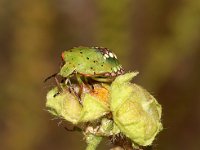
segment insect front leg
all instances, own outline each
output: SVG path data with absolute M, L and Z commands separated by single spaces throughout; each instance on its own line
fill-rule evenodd
M 88 90 L 89 89 L 91 91 L 95 90 L 94 89 L 93 82 L 92 84 L 91 80 L 88 80 L 87 76 L 84 76 L 84 81 L 85 79 L 86 84 L 85 84 Z
M 75 76 L 76 74 L 76 78 L 80 89 L 78 93 L 79 102 L 82 103 L 81 99 L 81 95 L 83 91 L 84 83 L 82 80 L 80 76 L 80 74 L 76 73 Z
M 76 96 L 77 94 L 72 84 L 70 79 L 68 78 L 66 78 L 65 82 L 64 82 L 66 86 L 67 84 L 68 89 L 70 92 L 71 94 L 73 92 Z M 69 85 L 68 86 L 68 84 L 69 84 Z
M 54 76 L 54 78 L 58 88 L 58 92 L 53 96 L 55 97 L 60 94 L 63 90 L 63 88 L 60 83 L 58 79 L 57 80 L 57 76 L 58 75 Z

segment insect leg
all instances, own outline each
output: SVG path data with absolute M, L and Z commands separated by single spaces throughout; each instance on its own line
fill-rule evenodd
M 69 82 L 68 90 L 69 88 L 70 93 L 73 92 L 76 96 L 76 93 L 69 78 L 68 77 L 65 81 L 65 85 L 68 85 Z
M 60 84 L 60 83 L 57 78 L 57 76 L 56 78 L 57 73 L 54 77 L 56 83 L 58 88 L 58 92 L 53 96 L 55 97 L 60 94 L 63 90 L 63 89 Z M 52 77 L 53 77 L 53 76 L 52 75 Z
M 84 79 L 86 83 L 87 88 L 91 90 L 90 91 L 94 90 L 94 86 L 93 85 L 90 81 L 91 80 L 87 80 L 89 79 L 85 76 L 84 75 Z
M 81 132 L 82 130 L 82 129 L 76 126 L 72 126 L 74 127 L 71 129 L 70 129 L 66 127 L 63 127 L 68 131 L 76 131 Z
M 81 103 L 82 103 L 81 98 L 80 98 L 83 91 L 84 83 L 81 78 L 79 74 L 76 73 L 76 78 L 78 82 L 80 89 L 78 93 L 79 101 Z

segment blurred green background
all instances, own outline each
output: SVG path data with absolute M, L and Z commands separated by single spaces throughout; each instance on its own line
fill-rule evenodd
M 200 0 L 156 0 L 152 1 L 142 0 L 125 0 L 121 1 L 111 0 L 41 0 L 35 0 L 31 1 L 23 0 L 0 0 L 0 65 L 1 69 L 0 74 L 0 147 L 1 150 L 41 150 L 45 149 L 52 150 L 84 150 L 85 146 L 83 138 L 80 133 L 75 132 L 73 133 L 65 131 L 63 127 L 58 125 L 59 120 L 51 120 L 54 118 L 45 109 L 45 96 L 47 92 L 54 84 L 50 82 L 44 84 L 43 79 L 53 73 L 57 72 L 59 68 L 61 51 L 77 46 L 101 46 L 110 48 L 117 54 L 126 71 L 132 70 L 138 70 L 140 73 L 134 81 L 144 87 L 154 95 L 163 106 L 163 117 L 164 129 L 157 138 L 154 144 L 155 149 L 162 150 L 200 150 L 200 90 L 199 86 L 200 82 Z M 109 143 L 105 141 L 99 149 L 108 149 Z

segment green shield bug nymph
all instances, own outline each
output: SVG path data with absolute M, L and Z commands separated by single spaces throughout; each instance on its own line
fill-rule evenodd
M 75 48 L 65 51 L 62 54 L 62 58 L 64 62 L 64 64 L 61 68 L 59 75 L 60 75 L 67 78 L 71 76 L 71 75 L 78 74 L 85 77 L 90 77 L 95 80 L 98 81 L 104 82 L 108 82 L 112 81 L 115 77 L 124 73 L 124 70 L 120 64 L 118 60 L 116 55 L 108 49 L 107 48 L 99 47 L 75 47 Z

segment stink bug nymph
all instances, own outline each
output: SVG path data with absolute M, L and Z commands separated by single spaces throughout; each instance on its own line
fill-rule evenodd
M 124 74 L 124 70 L 120 64 L 118 60 L 116 55 L 108 49 L 107 48 L 99 47 L 90 47 L 92 48 L 86 47 L 78 47 L 65 51 L 62 53 L 62 57 L 64 64 L 61 68 L 60 72 L 58 74 L 62 76 L 62 77 L 69 78 L 71 75 L 78 74 L 81 76 L 93 78 L 91 79 L 102 82 L 112 82 L 115 77 L 119 75 Z

